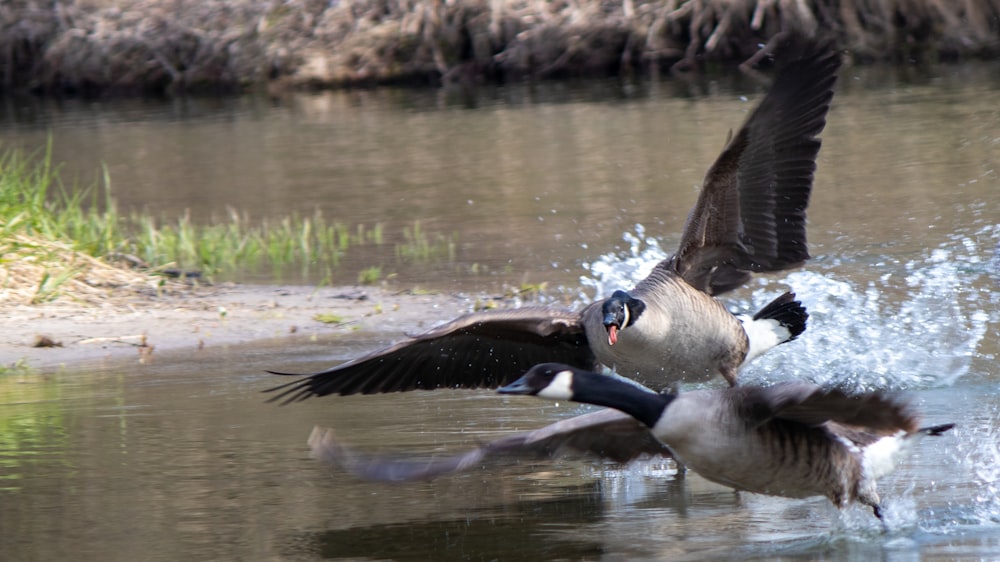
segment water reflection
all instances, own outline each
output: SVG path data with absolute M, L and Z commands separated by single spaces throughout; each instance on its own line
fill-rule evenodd
M 590 483 L 582 486 L 553 490 L 557 498 L 525 501 L 495 509 L 469 512 L 464 518 L 375 525 L 305 533 L 289 539 L 288 544 L 282 551 L 288 554 L 306 553 L 325 558 L 413 560 L 532 560 L 562 558 L 578 560 L 599 560 L 605 549 L 600 541 L 584 536 L 574 530 L 600 521 L 604 513 L 599 483 Z
M 953 436 L 919 448 L 898 472 L 880 483 L 892 532 L 886 536 L 868 510 L 852 508 L 841 514 L 825 499 L 797 500 L 736 493 L 692 475 L 677 479 L 668 463 L 639 463 L 623 468 L 575 458 L 489 467 L 429 482 L 394 485 L 361 482 L 309 459 L 304 441 L 313 424 L 332 425 L 348 440 L 368 450 L 448 454 L 510 431 L 523 430 L 584 411 L 580 407 L 502 398 L 486 391 L 421 393 L 309 401 L 284 408 L 265 403 L 259 391 L 274 382 L 259 373 L 281 359 L 281 348 L 253 347 L 184 357 L 160 357 L 154 365 L 4 379 L 0 418 L 8 430 L 0 442 L 0 543 L 7 559 L 52 558 L 97 559 L 257 558 L 261 557 L 375 559 L 466 558 L 541 559 L 691 559 L 714 557 L 812 559 L 818 556 L 847 559 L 951 552 L 986 553 L 1000 541 L 1000 483 L 996 469 L 1000 402 L 990 381 L 927 389 L 914 396 L 929 423 L 958 422 Z
M 189 211 L 196 222 L 225 218 L 231 207 L 246 213 L 252 221 L 321 212 L 326 219 L 350 225 L 385 223 L 386 247 L 350 252 L 336 271 L 286 271 L 283 281 L 354 283 L 363 268 L 378 264 L 402 286 L 499 290 L 526 282 L 576 287 L 581 263 L 609 252 L 625 252 L 621 235 L 640 223 L 668 245 L 680 230 L 704 174 L 730 130 L 740 124 L 764 87 L 760 82 L 743 76 L 665 80 L 634 84 L 612 82 L 562 83 L 476 90 L 474 107 L 451 91 L 363 90 L 298 95 L 276 101 L 263 98 L 93 101 L 5 101 L 0 116 L 6 146 L 41 147 L 52 136 L 55 160 L 85 184 L 99 176 L 105 163 L 123 213 L 142 208 L 171 221 Z M 989 65 L 916 69 L 913 76 L 868 67 L 844 71 L 824 138 L 810 216 L 810 236 L 814 256 L 846 259 L 844 236 L 853 238 L 849 250 L 873 260 L 887 244 L 901 257 L 944 244 L 954 223 L 968 233 L 1000 222 L 992 197 L 1000 180 L 997 144 L 996 75 Z M 456 236 L 455 258 L 413 264 L 395 256 L 393 244 L 403 242 L 402 229 L 417 219 L 431 235 Z

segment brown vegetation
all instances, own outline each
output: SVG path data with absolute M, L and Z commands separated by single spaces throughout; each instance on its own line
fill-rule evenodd
M 212 88 L 236 89 L 269 82 L 297 87 L 408 81 L 494 80 L 561 75 L 590 75 L 692 68 L 708 61 L 738 61 L 749 57 L 779 30 L 833 31 L 854 57 L 863 60 L 991 56 L 1000 52 L 1000 0 L 339 0 L 8 0 L 0 4 L 0 85 L 5 90 L 65 92 L 96 91 L 134 91 L 157 92 Z
M 171 290 L 176 287 L 162 277 L 109 263 L 73 249 L 67 244 L 19 234 L 8 234 L 0 240 L 0 260 L 4 265 L 0 270 L 0 309 L 10 306 L 55 302 L 100 305 L 137 295 L 148 295 Z

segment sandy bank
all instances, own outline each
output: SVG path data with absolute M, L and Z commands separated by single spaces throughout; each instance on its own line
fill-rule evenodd
M 329 288 L 226 285 L 215 287 L 197 287 L 161 297 L 134 296 L 122 301 L 96 306 L 83 306 L 70 304 L 10 305 L 2 307 L 5 329 L 0 332 L 0 364 L 7 366 L 20 362 L 32 369 L 46 371 L 100 361 L 156 361 L 158 354 L 169 351 L 209 349 L 277 338 L 328 336 L 355 330 L 375 330 L 402 335 L 425 328 L 471 310 L 476 299 L 452 294 L 416 294 L 369 287 L 349 287 Z M 55 346 L 35 347 L 40 338 L 48 338 Z

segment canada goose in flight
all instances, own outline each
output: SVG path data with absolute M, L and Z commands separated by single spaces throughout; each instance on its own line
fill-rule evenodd
M 898 459 L 921 435 L 939 435 L 954 427 L 954 423 L 918 428 L 918 419 L 904 400 L 878 392 L 853 395 L 800 382 L 788 382 L 766 387 L 746 386 L 692 391 L 679 394 L 660 394 L 624 378 L 594 373 L 559 364 L 540 364 L 498 392 L 596 404 L 610 408 L 566 419 L 535 430 L 513 434 L 451 457 L 420 459 L 410 456 L 369 456 L 339 442 L 332 429 L 315 428 L 308 441 L 314 458 L 340 466 L 363 480 L 398 481 L 423 480 L 514 459 L 551 456 L 563 450 L 588 453 L 619 462 L 652 456 L 671 457 L 709 480 L 743 491 L 795 498 L 825 496 L 841 509 L 855 500 L 870 507 L 880 520 L 883 516 L 875 481 L 893 470 Z
M 578 311 L 547 307 L 530 307 L 472 313 L 392 346 L 271 389 L 280 392 L 270 399 L 293 403 L 311 396 L 365 394 L 421 389 L 499 387 L 537 363 L 555 361 L 591 370 L 603 365 L 657 389 L 679 382 L 705 381 L 719 373 L 733 385 L 740 366 L 774 346 L 793 339 L 805 329 L 806 312 L 790 293 L 781 296 L 752 318 L 737 318 L 713 297 L 744 284 L 754 272 L 778 271 L 798 266 L 808 258 L 805 223 L 816 158 L 841 59 L 833 43 L 789 36 L 777 57 L 777 73 L 769 91 L 708 170 L 698 200 L 689 215 L 676 253 L 660 263 L 629 292 L 619 291 Z
M 883 518 L 875 480 L 893 471 L 897 460 L 920 435 L 940 435 L 955 426 L 950 424 L 919 428 L 918 419 L 905 402 L 878 392 L 854 395 L 801 382 L 786 382 L 767 387 L 744 386 L 671 394 L 659 393 L 616 379 L 563 364 L 538 364 L 513 383 L 499 389 L 499 393 L 532 395 L 555 400 L 567 400 L 614 408 L 635 418 L 672 452 L 677 460 L 707 479 L 739 490 L 795 498 L 825 496 L 841 509 L 854 500 L 871 507 L 876 517 Z

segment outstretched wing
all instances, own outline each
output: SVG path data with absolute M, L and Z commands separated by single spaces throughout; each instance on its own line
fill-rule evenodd
M 748 418 L 759 424 L 772 418 L 795 422 L 814 427 L 828 422 L 873 434 L 891 434 L 901 431 L 911 433 L 918 430 L 918 419 L 909 402 L 897 395 L 885 392 L 872 392 L 856 394 L 837 389 L 825 389 L 812 384 L 796 382 L 788 382 L 767 387 L 747 388 L 743 398 Z
M 779 48 L 777 75 L 769 91 L 738 132 L 730 138 L 722 153 L 707 173 L 699 199 L 689 215 L 678 250 L 671 265 L 691 285 L 711 295 L 723 293 L 743 285 L 753 272 L 774 271 L 797 266 L 809 257 L 806 238 L 806 213 L 813 181 L 815 161 L 822 142 L 817 137 L 824 127 L 841 58 L 832 41 L 810 41 L 791 34 Z
M 589 454 L 619 462 L 627 462 L 643 456 L 672 456 L 666 446 L 655 439 L 647 428 L 628 415 L 611 408 L 559 421 L 536 430 L 509 435 L 463 453 L 443 458 L 421 458 L 413 456 L 366 455 L 340 442 L 332 429 L 314 428 L 308 442 L 314 458 L 336 465 L 364 480 L 395 482 L 430 479 L 479 467 L 528 458 L 548 458 L 568 451 L 584 454 Z
M 513 381 L 534 364 L 545 362 L 561 362 L 591 370 L 597 365 L 577 312 L 545 307 L 526 307 L 471 313 L 412 338 L 334 367 L 264 391 L 281 391 L 269 401 L 281 400 L 285 403 L 303 400 L 312 396 L 366 394 L 445 388 L 495 388 Z

